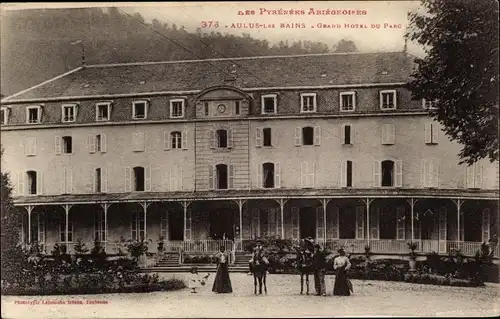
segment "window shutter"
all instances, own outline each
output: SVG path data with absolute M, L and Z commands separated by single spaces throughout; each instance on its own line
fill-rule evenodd
M 338 239 L 339 237 L 339 209 L 337 206 L 333 206 L 332 209 L 332 239 Z
M 432 143 L 436 144 L 438 143 L 439 129 L 437 124 L 432 124 Z
M 300 127 L 296 127 L 295 130 L 295 146 L 300 146 L 302 141 L 302 129 Z
M 354 129 L 354 125 L 350 125 L 350 143 L 351 145 L 354 144 L 354 137 L 355 133 Z
M 183 167 L 180 167 L 178 171 L 178 184 L 179 190 L 184 190 L 183 185 Z
M 132 185 L 132 171 L 130 167 L 125 167 L 125 180 L 124 191 L 127 192 L 131 192 Z
M 91 153 L 95 153 L 96 149 L 95 140 L 95 136 L 91 134 L 89 134 L 87 138 L 87 144 L 88 152 Z M 55 149 L 56 151 L 55 152 L 56 154 L 60 154 L 61 152 L 61 144 L 60 137 L 57 137 L 56 135 Z M 59 142 L 58 140 L 59 138 Z
M 489 208 L 485 208 L 482 212 L 482 241 L 484 242 L 488 242 L 490 238 L 490 210 Z
M 170 132 L 166 131 L 164 131 L 164 150 L 170 150 L 171 148 L 171 144 L 172 142 L 170 136 Z
M 227 138 L 228 139 L 227 146 L 228 148 L 232 148 L 233 146 L 233 129 L 229 129 L 228 131 L 227 129 L 227 135 L 228 133 Z
M 433 187 L 439 187 L 439 160 L 437 159 L 432 159 L 431 164 L 432 162 L 432 169 Z
M 62 169 L 60 172 L 60 193 L 63 194 L 67 194 L 66 187 L 66 180 L 67 182 L 66 173 L 66 169 Z
M 356 207 L 356 239 L 364 239 L 364 207 L 360 206 L 358 207 Z
M 171 167 L 169 171 L 170 174 L 168 175 L 169 179 L 168 186 L 169 184 L 168 189 L 171 191 L 176 191 L 177 189 L 175 173 L 174 173 L 176 168 Z
M 314 129 L 314 145 L 320 145 L 321 143 L 321 130 L 320 126 L 315 126 Z
M 101 171 L 101 192 L 107 192 L 107 173 L 107 169 L 102 168 Z
M 252 236 L 255 238 L 259 238 L 260 236 L 260 211 L 258 208 L 254 208 L 252 212 Z
M 316 239 L 323 238 L 324 238 L 324 228 L 325 230 L 324 220 L 323 207 L 321 206 L 316 208 Z
M 394 144 L 395 142 L 395 125 L 393 124 L 389 124 L 388 129 L 389 136 L 388 137 L 388 144 Z
M 23 196 L 25 192 L 25 174 L 23 171 L 19 171 L 18 173 L 17 184 L 17 195 L 19 196 Z
M 210 130 L 208 131 L 209 147 L 212 149 L 214 149 L 216 145 L 215 133 L 214 130 Z
M 428 159 L 422 159 L 421 164 L 421 168 L 422 170 L 421 175 L 422 187 L 428 187 L 428 173 L 429 175 Z
M 379 232 L 380 226 L 379 228 L 380 214 L 380 208 L 376 206 L 370 212 L 370 239 L 377 240 L 379 239 Z
M 57 155 L 61 154 L 62 145 L 61 142 L 61 137 L 57 136 L 55 136 L 55 154 Z M 95 153 L 95 150 L 94 151 Z
M 66 169 L 66 193 L 70 194 L 73 193 L 73 170 L 71 169 Z
M 281 188 L 281 174 L 279 161 L 275 163 L 275 169 L 274 167 L 275 173 L 275 188 Z
M 182 142 L 181 140 L 182 148 L 183 150 L 187 150 L 188 148 L 188 132 L 186 129 L 184 132 L 183 130 L 182 137 Z
M 107 138 L 106 134 L 101 134 L 101 152 L 103 153 L 107 152 Z
M 395 163 L 395 172 L 396 170 L 395 179 L 395 187 L 402 187 L 403 178 L 402 164 L 402 160 L 396 160 Z
M 475 163 L 474 166 L 475 183 L 474 184 L 475 188 L 482 188 L 483 180 L 483 167 L 481 163 Z
M 30 155 L 35 156 L 36 154 L 36 150 L 37 142 L 36 138 L 32 137 L 34 138 L 28 138 L 27 141 L 28 150 L 27 155 Z
M 387 126 L 385 123 L 383 126 L 382 124 L 381 137 L 381 144 L 386 144 L 387 142 Z
M 474 188 L 474 167 L 472 166 L 466 166 L 466 172 L 465 176 L 466 182 L 466 188 Z
M 306 182 L 307 166 L 307 162 L 301 162 L 301 187 L 305 187 L 306 186 Z
M 425 143 L 428 144 L 432 143 L 432 123 L 425 123 Z
M 397 240 L 404 240 L 405 238 L 405 222 L 406 224 L 405 217 L 405 207 L 399 206 L 400 207 L 396 207 L 397 229 Z
M 145 149 L 145 136 L 144 132 L 134 132 L 133 137 L 133 151 L 138 152 L 144 151 Z
M 341 161 L 340 164 L 340 177 L 341 187 L 347 187 L 347 162 L 345 161 Z
M 310 181 L 311 179 L 310 185 L 311 187 L 315 187 L 316 182 L 315 178 L 316 166 L 315 168 L 316 164 L 317 163 L 313 162 L 309 164 L 310 172 L 309 170 Z
M 211 165 L 209 165 L 208 170 L 208 189 L 215 189 L 214 172 L 214 167 Z
M 145 167 L 145 183 L 144 187 L 145 191 L 151 191 L 152 185 L 152 179 L 151 170 L 152 172 L 151 166 L 147 166 L 149 167 Z
M 264 184 L 263 175 L 263 164 L 257 164 L 257 188 L 263 188 Z
M 262 129 L 260 128 L 256 128 L 256 147 L 262 147 Z
M 230 189 L 234 189 L 234 165 L 230 164 L 232 165 L 228 165 L 228 188 Z
M 292 232 L 292 239 L 296 240 L 299 239 L 300 235 L 299 226 L 299 208 L 295 207 L 293 207 L 291 208 L 291 212 Z
M 37 195 L 39 195 L 43 193 L 43 173 L 41 171 L 37 171 Z
M 381 163 L 378 161 L 374 161 L 373 164 L 373 186 L 376 187 L 380 187 L 381 185 Z
M 438 239 L 439 241 L 439 247 L 438 249 L 440 253 L 445 253 L 447 249 L 446 245 L 447 235 L 447 212 L 446 207 L 441 207 L 439 210 L 439 217 L 438 215 L 439 221 L 438 219 L 439 235 Z

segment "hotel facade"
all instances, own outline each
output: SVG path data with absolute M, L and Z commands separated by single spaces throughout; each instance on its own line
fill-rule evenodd
M 15 203 L 23 217 L 22 242 L 43 244 L 48 254 L 56 244 L 65 245 L 71 252 L 76 241 L 81 240 L 90 248 L 95 240 L 101 242 L 108 253 L 116 253 L 126 239 L 148 240 L 150 253 L 157 251 L 157 242 L 163 242 L 167 251 L 215 252 L 221 243 L 234 251 L 242 251 L 246 239 L 281 238 L 297 241 L 308 236 L 331 247 L 344 243 L 352 253 L 362 252 L 367 244 L 375 254 L 407 254 L 407 241 L 417 241 L 418 252 L 447 254 L 455 248 L 472 256 L 480 245 L 498 233 L 498 162 L 481 161 L 470 167 L 459 164 L 460 145 L 450 141 L 430 115 L 432 101 L 414 101 L 406 87 L 414 64 L 412 56 L 404 52 L 381 53 L 304 55 L 98 65 L 83 66 L 2 100 L 1 115 L 2 170 L 10 173 Z

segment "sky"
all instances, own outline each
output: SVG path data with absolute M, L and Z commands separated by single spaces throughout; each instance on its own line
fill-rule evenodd
M 419 9 L 419 1 L 344 1 L 246 2 L 241 2 L 197 2 L 143 3 L 131 2 L 127 3 L 75 4 L 54 3 L 38 4 L 29 4 L 30 7 L 80 7 L 99 6 L 104 7 L 115 6 L 130 14 L 139 13 L 148 21 L 156 19 L 162 22 L 179 26 L 183 25 L 187 30 L 193 32 L 198 28 L 207 33 L 212 31 L 237 35 L 247 33 L 256 38 L 265 39 L 274 44 L 282 40 L 296 41 L 301 40 L 321 41 L 331 46 L 341 39 L 353 40 L 360 51 L 366 52 L 383 51 L 401 51 L 404 46 L 404 35 L 408 21 L 406 13 Z M 423 51 L 420 47 L 412 43 L 408 43 L 408 52 L 418 55 L 422 55 Z M 26 7 L 27 4 L 5 4 L 1 5 L 6 10 Z M 303 10 L 303 14 L 281 14 L 275 11 L 280 9 L 285 10 Z M 310 14 L 312 10 L 323 10 L 323 14 Z M 239 15 L 239 11 L 249 10 L 250 15 Z M 336 10 L 336 14 L 328 14 L 327 9 Z M 381 28 L 372 28 L 372 24 L 379 24 Z M 306 28 L 290 27 L 298 24 Z M 256 28 L 249 28 L 257 24 L 262 27 Z M 334 28 L 324 28 L 325 24 Z M 217 21 L 218 27 L 214 26 Z

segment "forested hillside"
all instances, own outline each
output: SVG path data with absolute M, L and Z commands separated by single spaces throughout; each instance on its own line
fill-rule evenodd
M 81 46 L 72 42 L 83 40 L 87 64 L 170 60 L 286 54 L 293 54 L 356 51 L 356 45 L 351 41 L 341 39 L 336 43 L 328 44 L 310 41 L 295 42 L 285 40 L 272 44 L 265 40 L 255 39 L 246 34 L 238 36 L 213 32 L 203 34 L 200 29 L 193 33 L 187 32 L 183 26 L 172 25 L 156 20 L 146 23 L 141 15 L 130 16 L 117 9 L 87 8 L 83 9 L 58 9 L 8 11 L 2 16 L 1 73 L 2 95 L 7 96 L 81 65 Z

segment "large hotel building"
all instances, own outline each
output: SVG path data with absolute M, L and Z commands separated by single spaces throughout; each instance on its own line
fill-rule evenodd
M 352 252 L 362 252 L 368 243 L 373 253 L 408 253 L 407 242 L 416 240 L 419 252 L 446 254 L 456 248 L 471 256 L 498 231 L 498 162 L 481 161 L 472 166 L 460 165 L 458 156 L 461 146 L 449 140 L 430 114 L 432 101 L 413 100 L 406 86 L 414 65 L 414 57 L 404 52 L 387 52 L 256 57 L 98 65 L 85 65 L 1 100 L 2 170 L 10 173 L 15 203 L 23 217 L 22 242 L 43 244 L 48 253 L 57 242 L 72 250 L 75 242 L 81 239 L 89 247 L 99 240 L 110 254 L 116 252 L 124 239 L 146 239 L 149 243 L 149 252 L 155 252 L 161 240 L 168 251 L 214 252 L 221 243 L 234 251 L 242 251 L 245 240 L 274 237 L 296 241 L 309 236 L 327 245 L 346 244 Z

